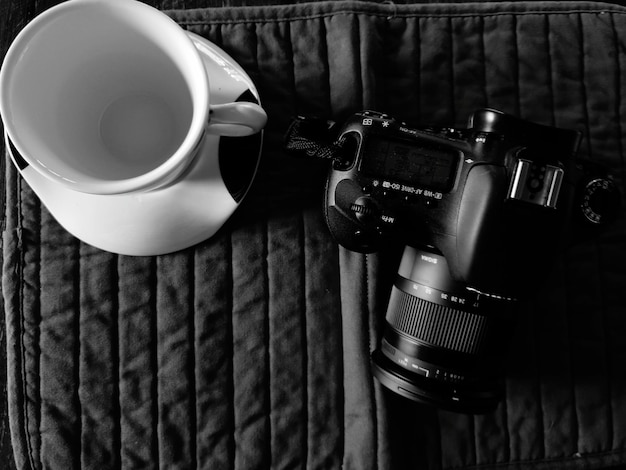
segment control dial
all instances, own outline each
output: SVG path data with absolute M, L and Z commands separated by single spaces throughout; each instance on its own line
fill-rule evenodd
M 603 224 L 612 220 L 616 217 L 620 206 L 620 194 L 614 182 L 605 178 L 596 178 L 589 181 L 584 188 L 580 207 L 583 215 L 587 221 L 595 225 Z
M 372 198 L 366 196 L 362 196 L 357 198 L 355 202 L 351 204 L 351 210 L 356 217 L 358 221 L 366 224 L 369 223 L 376 223 L 379 216 L 379 211 L 375 202 Z

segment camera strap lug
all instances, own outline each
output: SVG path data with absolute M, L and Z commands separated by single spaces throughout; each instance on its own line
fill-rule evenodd
M 342 150 L 342 140 L 337 140 L 336 122 L 319 118 L 298 116 L 294 118 L 285 135 L 284 146 L 287 151 L 292 154 L 298 156 L 310 157 L 341 162 L 343 153 Z

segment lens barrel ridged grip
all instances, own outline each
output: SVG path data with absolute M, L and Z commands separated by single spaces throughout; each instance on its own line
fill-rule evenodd
M 475 354 L 482 352 L 485 341 L 488 324 L 488 317 L 430 302 L 406 293 L 394 286 L 391 295 L 386 319 L 390 326 L 402 333 L 431 346 L 443 348 L 462 353 Z

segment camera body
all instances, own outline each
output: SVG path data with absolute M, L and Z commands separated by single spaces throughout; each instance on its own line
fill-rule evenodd
M 357 112 L 342 125 L 315 119 L 297 118 L 287 133 L 286 148 L 294 153 L 333 160 L 326 182 L 324 213 L 329 230 L 339 244 L 350 250 L 365 253 L 377 251 L 394 243 L 405 247 L 390 294 L 380 346 L 372 352 L 372 372 L 385 387 L 414 401 L 466 413 L 482 413 L 494 409 L 504 394 L 503 377 L 505 354 L 515 319 L 514 306 L 541 283 L 559 246 L 583 237 L 615 216 L 621 197 L 609 175 L 600 166 L 575 158 L 581 136 L 578 132 L 535 124 L 492 109 L 481 109 L 470 116 L 467 129 L 412 127 L 387 115 L 371 111 Z
M 339 244 L 351 250 L 364 253 L 377 251 L 391 241 L 413 246 L 427 246 L 441 253 L 447 262 L 452 278 L 489 295 L 518 298 L 536 281 L 544 263 L 554 250 L 569 216 L 577 178 L 568 171 L 579 144 L 580 136 L 578 132 L 539 125 L 490 109 L 482 109 L 471 115 L 467 129 L 427 128 L 416 129 L 382 113 L 366 111 L 355 114 L 345 122 L 338 135 L 343 155 L 334 161 L 326 184 L 325 215 L 329 229 Z

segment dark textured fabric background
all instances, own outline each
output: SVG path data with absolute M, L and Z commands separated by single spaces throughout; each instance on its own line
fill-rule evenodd
M 182 26 L 219 44 L 245 68 L 256 83 L 269 117 L 260 171 L 251 194 L 225 228 L 212 239 L 193 248 L 166 256 L 139 258 L 116 256 L 84 245 L 61 229 L 10 165 L 7 169 L 3 278 L 8 350 L 8 391 L 12 438 L 18 468 L 83 469 L 135 468 L 206 469 L 308 468 L 313 469 L 595 469 L 626 463 L 626 319 L 623 296 L 626 285 L 626 215 L 595 239 L 564 248 L 555 268 L 536 260 L 538 272 L 549 272 L 549 282 L 538 286 L 531 302 L 523 309 L 511 348 L 506 401 L 492 414 L 474 417 L 427 409 L 384 392 L 372 378 L 367 355 L 377 342 L 391 279 L 396 269 L 401 246 L 368 257 L 336 248 L 320 215 L 325 163 L 288 158 L 282 151 L 282 137 L 291 116 L 301 112 L 339 119 L 367 107 L 425 123 L 462 125 L 475 107 L 490 106 L 543 123 L 581 130 L 584 135 L 582 153 L 609 166 L 626 194 L 626 9 L 611 5 L 569 2 L 445 5 L 386 5 L 336 2 L 288 6 L 168 11 Z

